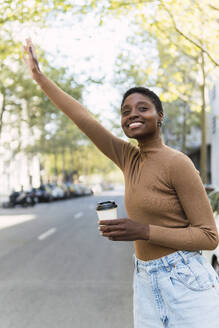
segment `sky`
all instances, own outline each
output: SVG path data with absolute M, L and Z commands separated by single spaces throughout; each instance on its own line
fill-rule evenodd
M 105 19 L 104 26 L 98 26 L 98 22 L 94 15 L 88 13 L 80 23 L 78 16 L 74 18 L 66 13 L 65 17 L 60 15 L 60 19 L 55 22 L 50 28 L 42 29 L 27 23 L 19 34 L 19 39 L 24 42 L 26 37 L 30 37 L 36 46 L 36 50 L 38 45 L 51 54 L 51 60 L 55 65 L 68 67 L 69 72 L 76 75 L 79 82 L 82 83 L 91 75 L 92 79 L 104 80 L 104 85 L 99 85 L 94 83 L 86 88 L 84 101 L 86 107 L 90 109 L 93 113 L 100 113 L 103 121 L 107 122 L 108 118 L 112 119 L 114 116 L 111 103 L 119 106 L 122 96 L 112 85 L 111 81 L 113 77 L 113 68 L 115 60 L 122 48 L 126 46 L 126 39 L 130 32 L 127 26 L 127 20 L 109 18 Z
M 117 18 L 109 17 L 105 17 L 103 25 L 99 26 L 99 17 L 92 13 L 81 16 L 70 13 L 60 14 L 54 21 L 54 17 L 51 18 L 50 27 L 45 29 L 40 29 L 31 23 L 25 23 L 17 36 L 23 43 L 26 37 L 30 37 L 36 46 L 36 51 L 38 45 L 52 56 L 49 57 L 54 65 L 67 67 L 70 73 L 76 74 L 76 80 L 83 84 L 88 77 L 102 81 L 104 81 L 103 85 L 93 83 L 86 87 L 85 96 L 83 100 L 84 105 L 94 113 L 100 114 L 100 119 L 106 126 L 110 127 L 109 121 L 119 117 L 115 115 L 114 106 L 119 108 L 122 99 L 122 95 L 118 89 L 112 85 L 114 63 L 119 53 L 125 49 L 131 50 L 133 55 L 140 58 L 141 54 L 138 48 L 132 48 L 127 42 L 127 37 L 134 33 L 133 28 L 130 23 L 131 18 L 129 16 Z

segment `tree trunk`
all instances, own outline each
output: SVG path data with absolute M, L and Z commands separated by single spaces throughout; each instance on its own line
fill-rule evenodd
M 187 107 L 185 103 L 183 106 L 183 122 L 182 137 L 182 152 L 185 153 L 186 151 L 186 137 L 187 131 L 186 126 L 187 114 L 186 110 L 187 112 Z
M 66 166 L 65 159 L 65 150 L 63 147 L 62 152 L 62 181 L 64 184 L 65 180 L 65 170 Z
M 204 54 L 205 53 L 201 52 L 201 62 L 202 82 L 203 80 L 201 87 L 200 86 L 201 94 L 201 98 L 202 102 L 201 109 L 201 128 L 202 134 L 201 153 L 200 163 L 201 171 L 201 175 L 202 181 L 204 184 L 207 183 L 207 164 L 206 166 L 207 159 L 206 140 L 206 111 L 205 92 L 206 83 L 205 66 L 205 61 Z
M 71 182 L 73 182 L 74 170 L 74 165 L 73 152 L 73 150 L 74 152 L 73 147 L 70 147 L 69 151 L 70 153 L 70 162 L 71 160 L 70 167 L 70 177 L 69 177 Z
M 57 154 L 58 153 L 54 152 L 54 173 L 57 180 L 58 175 L 57 162 Z

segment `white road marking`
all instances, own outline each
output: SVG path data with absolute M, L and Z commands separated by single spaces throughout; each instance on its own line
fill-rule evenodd
M 36 219 L 36 217 L 35 215 L 23 214 L 21 215 L 8 215 L 0 216 L 0 230 L 12 226 L 24 223 L 25 222 Z
M 38 239 L 41 240 L 45 239 L 55 233 L 57 230 L 56 228 L 53 228 L 49 230 L 39 236 Z
M 76 219 L 78 219 L 83 216 L 83 212 L 79 212 L 75 214 L 74 217 Z

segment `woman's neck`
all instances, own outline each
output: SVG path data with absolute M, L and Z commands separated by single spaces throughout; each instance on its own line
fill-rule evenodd
M 164 144 L 161 137 L 160 132 L 159 134 L 151 135 L 148 136 L 143 139 L 139 140 L 138 141 L 138 146 L 140 150 L 140 152 L 146 152 L 155 150 L 161 148 Z

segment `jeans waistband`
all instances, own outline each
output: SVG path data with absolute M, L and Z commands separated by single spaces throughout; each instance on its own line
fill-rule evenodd
M 137 267 L 139 266 L 146 269 L 158 268 L 165 267 L 168 271 L 169 269 L 171 264 L 173 264 L 177 262 L 178 261 L 183 261 L 186 265 L 189 261 L 189 257 L 190 258 L 201 254 L 201 251 L 186 251 L 182 250 L 184 251 L 177 251 L 170 254 L 154 260 L 145 261 L 137 259 L 137 258 L 134 253 L 134 257 L 135 265 Z

